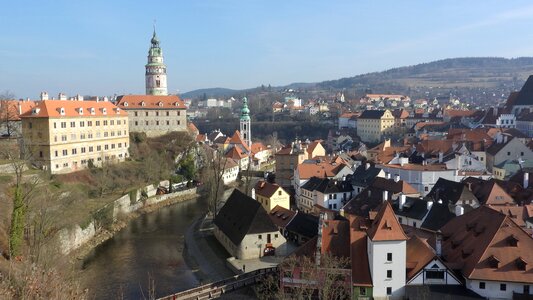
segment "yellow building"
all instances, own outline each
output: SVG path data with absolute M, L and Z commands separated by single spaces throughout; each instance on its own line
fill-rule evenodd
M 290 187 L 292 184 L 291 180 L 294 173 L 295 168 L 305 160 L 307 159 L 311 159 L 318 156 L 325 156 L 325 150 L 322 144 L 322 140 L 318 140 L 308 143 L 297 140 L 288 146 L 284 147 L 275 154 L 276 164 L 275 168 L 276 176 L 276 180 L 281 186 Z
M 100 166 L 103 161 L 122 161 L 128 156 L 129 138 L 128 114 L 108 101 L 78 101 L 56 100 L 40 101 L 34 108 L 20 116 L 22 120 L 22 132 L 24 148 L 31 151 L 33 163 L 44 169 L 49 170 L 51 174 L 67 173 L 86 168 L 91 161 L 95 166 Z
M 256 199 L 263 207 L 268 213 L 277 205 L 290 210 L 290 196 L 282 187 L 277 184 L 272 184 L 268 182 L 262 180 L 257 183 L 252 191 L 252 198 Z
M 358 119 L 357 126 L 357 133 L 360 138 L 363 142 L 377 143 L 383 140 L 388 137 L 394 132 L 395 128 L 395 118 L 389 110 L 365 110 Z

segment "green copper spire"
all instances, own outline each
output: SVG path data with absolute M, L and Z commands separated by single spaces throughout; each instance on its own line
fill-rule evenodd
M 250 115 L 249 117 L 250 111 L 247 104 L 247 99 L 245 96 L 243 99 L 243 105 L 241 111 L 241 116 L 240 120 L 250 120 Z

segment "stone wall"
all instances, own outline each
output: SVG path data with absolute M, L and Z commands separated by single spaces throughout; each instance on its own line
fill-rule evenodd
M 152 185 L 149 185 L 144 188 L 134 191 L 131 196 L 127 194 L 101 208 L 100 210 L 107 210 L 112 205 L 112 223 L 117 223 L 120 215 L 127 215 L 137 211 L 142 208 L 157 204 L 173 198 L 182 198 L 182 200 L 190 199 L 191 196 L 196 194 L 196 187 L 162 195 L 156 195 L 157 188 Z M 61 253 L 65 255 L 80 247 L 96 236 L 100 230 L 96 230 L 96 220 L 92 219 L 82 229 L 79 223 L 69 228 L 64 228 L 59 231 L 58 236 Z M 169 181 L 161 181 L 159 186 L 163 186 L 168 187 Z M 142 190 L 146 192 L 146 197 L 142 196 Z

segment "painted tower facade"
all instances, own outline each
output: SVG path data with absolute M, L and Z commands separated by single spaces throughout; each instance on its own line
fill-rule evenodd
M 151 46 L 149 50 L 148 57 L 148 62 L 145 67 L 146 69 L 145 77 L 146 79 L 146 95 L 168 95 L 167 86 L 167 82 L 166 67 L 163 61 L 163 54 L 159 44 L 159 40 L 157 37 L 155 29 L 151 41 Z
M 252 142 L 251 141 L 251 124 L 250 111 L 247 104 L 247 99 L 245 96 L 243 99 L 243 105 L 241 110 L 240 125 L 240 131 L 242 135 L 243 141 L 249 146 L 247 147 L 251 147 Z

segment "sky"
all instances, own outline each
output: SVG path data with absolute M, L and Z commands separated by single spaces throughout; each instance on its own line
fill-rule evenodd
M 533 3 L 529 1 L 379 1 L 251 0 L 129 1 L 97 0 L 58 0 L 12 1 L 0 0 L 0 92 L 9 91 L 18 98 L 37 99 L 42 90 L 55 97 L 59 93 L 89 95 L 144 94 L 144 67 L 155 20 L 156 27 L 167 67 L 169 93 L 184 92 L 201 88 L 220 87 L 239 89 L 271 84 L 277 86 L 298 82 L 317 82 L 453 57 L 494 56 L 507 58 L 533 55 Z

